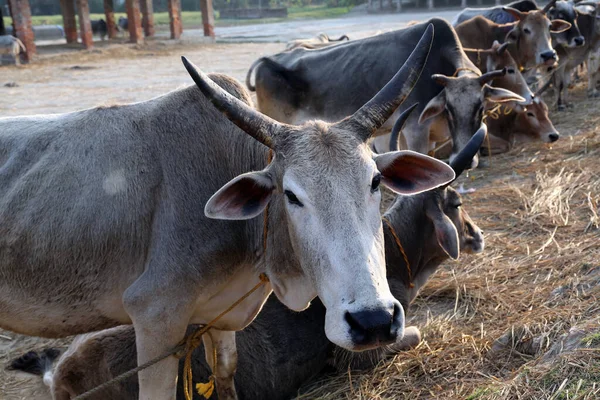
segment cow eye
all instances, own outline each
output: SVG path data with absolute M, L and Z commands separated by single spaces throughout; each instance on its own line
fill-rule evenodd
M 531 34 L 531 30 L 527 28 L 524 28 L 524 32 L 527 34 Z
M 381 181 L 381 174 L 377 174 L 373 179 L 371 185 L 371 192 L 373 193 L 379 190 L 379 188 Z
M 510 68 L 506 71 L 510 74 L 515 74 L 515 69 L 511 68 Z
M 303 205 L 299 200 L 294 193 L 289 190 L 285 190 L 284 193 L 285 194 L 287 198 L 289 203 L 296 206 L 303 207 Z
M 462 202 L 458 201 L 460 202 L 455 203 L 453 207 L 456 208 L 460 208 L 462 206 Z
M 535 115 L 531 112 L 527 112 L 527 116 L 530 117 L 534 117 Z

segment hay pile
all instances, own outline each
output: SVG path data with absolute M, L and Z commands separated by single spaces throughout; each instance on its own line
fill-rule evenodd
M 409 324 L 419 326 L 424 337 L 419 347 L 381 363 L 373 372 L 361 373 L 352 371 L 307 385 L 300 399 L 600 399 L 600 218 L 600 101 L 586 99 L 581 86 L 574 94 L 575 109 L 551 116 L 563 137 L 551 147 L 540 143 L 524 146 L 487 161 L 492 165 L 461 178 L 466 187 L 477 187 L 476 193 L 463 196 L 465 206 L 472 218 L 485 231 L 486 249 L 480 256 L 464 256 L 456 263 L 449 262 L 438 271 L 424 288 L 409 311 Z

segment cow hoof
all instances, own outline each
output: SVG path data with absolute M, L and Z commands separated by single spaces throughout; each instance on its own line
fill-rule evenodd
M 557 106 L 557 110 L 560 111 L 564 111 L 566 110 L 566 106 L 564 104 L 560 104 Z

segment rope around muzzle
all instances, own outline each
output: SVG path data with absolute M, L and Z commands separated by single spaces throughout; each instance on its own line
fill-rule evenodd
M 183 381 L 184 396 L 186 400 L 193 400 L 193 382 L 192 359 L 193 352 L 202 342 L 202 337 L 206 333 L 224 316 L 231 311 L 251 295 L 262 286 L 269 282 L 269 278 L 263 272 L 259 276 L 260 281 L 251 289 L 207 324 L 199 328 L 191 334 L 187 336 L 177 345 L 173 349 L 146 362 L 80 395 L 76 396 L 73 400 L 83 400 L 88 399 L 111 386 L 125 381 L 139 372 L 148 368 L 162 361 L 171 356 L 174 356 L 179 359 L 185 356 L 184 362 Z M 212 373 L 207 383 L 197 383 L 196 388 L 197 392 L 207 399 L 210 398 L 215 388 L 217 365 L 217 350 L 213 343 L 213 358 Z M 264 212 L 263 243 L 263 254 L 266 254 L 267 247 L 268 227 L 268 216 L 269 206 L 267 205 Z M 273 158 L 273 152 L 270 148 L 268 155 L 268 164 L 270 164 Z

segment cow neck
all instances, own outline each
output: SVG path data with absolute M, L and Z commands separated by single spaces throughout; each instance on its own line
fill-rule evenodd
M 385 239 L 386 241 L 391 240 L 394 244 L 396 249 L 401 255 L 404 262 L 406 277 L 402 279 L 409 288 L 414 288 L 413 277 L 411 266 L 410 262 L 400 239 L 388 218 L 384 216 L 382 217 L 383 225 L 386 226 L 389 233 L 389 237 Z

